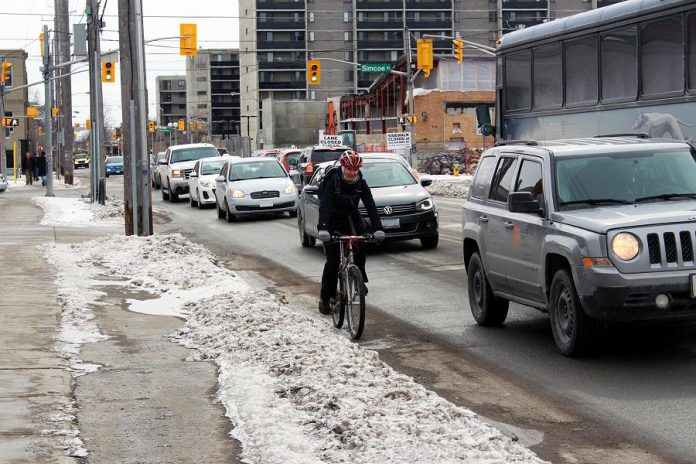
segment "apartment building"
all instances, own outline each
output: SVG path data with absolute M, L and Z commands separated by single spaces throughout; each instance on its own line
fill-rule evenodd
M 187 58 L 186 70 L 187 100 L 186 116 L 188 120 L 202 121 L 203 132 L 207 134 L 210 140 L 215 137 L 224 138 L 240 134 L 241 123 L 240 102 L 240 57 L 238 49 L 199 49 L 196 57 Z
M 260 135 L 262 101 L 267 98 L 275 100 L 305 99 L 318 100 L 349 94 L 357 94 L 367 91 L 379 74 L 362 73 L 355 64 L 395 63 L 407 46 L 404 35 L 407 29 L 410 36 L 410 46 L 414 48 L 417 39 L 432 36 L 435 54 L 450 55 L 452 50 L 451 40 L 436 37 L 456 37 L 492 47 L 503 34 L 520 28 L 614 3 L 621 0 L 246 0 L 240 0 L 240 20 L 241 108 L 247 117 L 242 123 L 248 133 Z M 315 86 L 306 84 L 306 59 L 321 58 L 321 84 Z M 473 57 L 481 54 L 476 48 L 465 47 L 465 55 Z
M 186 80 L 185 76 L 157 76 L 156 81 L 156 85 L 157 123 L 162 126 L 166 126 L 170 123 L 176 123 L 181 119 L 185 119 L 187 106 Z

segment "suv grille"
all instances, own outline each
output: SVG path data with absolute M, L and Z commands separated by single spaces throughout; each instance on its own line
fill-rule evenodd
M 184 169 L 184 176 L 187 180 L 188 179 L 190 174 L 193 170 L 193 168 L 189 168 L 191 169 Z
M 416 206 L 415 202 L 410 204 L 400 205 L 394 205 L 390 206 L 392 210 L 389 216 L 392 216 L 408 214 L 416 212 Z M 377 208 L 379 216 L 385 216 L 385 207 L 379 207 Z M 364 207 L 359 208 L 361 215 L 366 216 L 367 212 Z
M 251 198 L 254 199 L 258 199 L 275 198 L 279 197 L 279 191 L 257 191 L 259 192 L 254 192 L 250 194 Z
M 676 232 L 666 232 L 661 234 L 651 233 L 647 235 L 650 264 L 665 264 L 683 262 L 694 262 L 693 244 L 694 236 L 692 232 L 688 231 L 678 231 L 679 240 L 677 243 Z

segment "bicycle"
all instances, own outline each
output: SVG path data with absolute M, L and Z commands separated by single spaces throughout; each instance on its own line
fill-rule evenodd
M 348 330 L 353 340 L 359 339 L 363 333 L 365 321 L 365 292 L 364 279 L 361 271 L 354 263 L 354 247 L 360 243 L 373 243 L 378 241 L 373 235 L 367 234 L 363 236 L 332 236 L 332 241 L 338 241 L 340 246 L 340 254 L 341 260 L 338 273 L 338 290 L 336 300 L 332 306 L 333 325 L 338 329 L 342 328 L 345 316 L 347 312 Z

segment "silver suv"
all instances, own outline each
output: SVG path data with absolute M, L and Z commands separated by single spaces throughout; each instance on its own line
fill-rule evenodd
M 507 316 L 509 300 L 549 312 L 553 335 L 559 351 L 568 356 L 580 354 L 590 348 L 602 322 L 662 319 L 696 319 L 696 151 L 687 143 L 626 136 L 544 142 L 512 142 L 487 150 L 483 155 L 463 210 L 463 248 L 471 310 L 479 325 L 501 325 Z

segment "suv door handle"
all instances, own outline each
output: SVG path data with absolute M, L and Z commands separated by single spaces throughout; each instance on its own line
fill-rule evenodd
M 488 223 L 489 219 L 487 216 L 483 215 L 479 217 L 479 222 L 484 223 Z
M 514 227 L 514 223 L 510 221 L 505 221 L 504 224 L 506 228 L 510 229 Z

